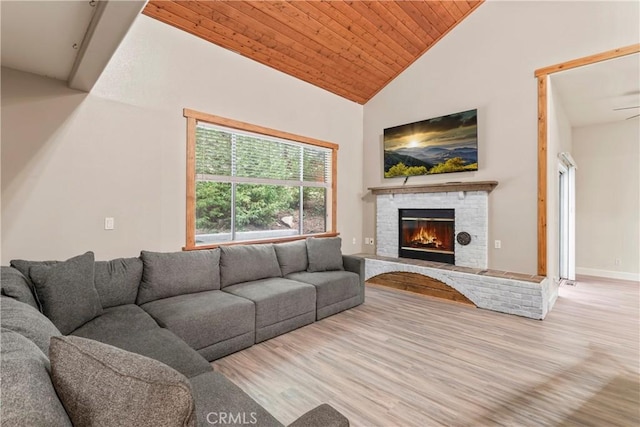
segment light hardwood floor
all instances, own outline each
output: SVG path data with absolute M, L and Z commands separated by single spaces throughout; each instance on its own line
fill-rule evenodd
M 223 373 L 286 425 L 308 410 L 323 402 L 329 403 L 348 417 L 352 426 L 640 426 L 639 282 L 620 282 L 581 278 L 576 287 L 561 286 L 559 299 L 545 320 L 539 321 L 503 314 L 396 290 L 367 285 L 365 304 L 229 356 L 213 363 L 215 369 Z

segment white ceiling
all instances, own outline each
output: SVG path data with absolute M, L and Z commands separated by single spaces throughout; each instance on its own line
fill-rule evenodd
M 15 1 L 1 0 L 0 4 L 1 24 L 1 65 L 7 67 L 65 81 L 71 88 L 84 91 L 90 91 L 135 20 L 146 4 L 146 0 L 131 0 L 125 1 L 109 0 L 27 1 Z
M 72 69 L 85 34 L 96 9 L 89 1 L 8 1 L 4 0 L 0 3 L 1 23 L 1 65 L 8 67 L 66 81 Z M 72 48 L 75 43 L 78 49 Z
M 640 113 L 640 108 L 634 108 L 616 111 L 615 108 L 634 107 L 640 106 L 640 54 L 634 54 L 552 74 L 551 79 L 554 90 L 559 94 L 572 126 L 577 127 L 625 120 L 632 116 Z M 636 117 L 628 120 L 640 120 Z

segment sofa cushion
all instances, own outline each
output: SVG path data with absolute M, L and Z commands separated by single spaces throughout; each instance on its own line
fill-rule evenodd
M 28 260 L 16 259 L 10 261 L 11 267 L 15 268 L 21 272 L 27 280 L 29 285 L 33 290 L 33 284 L 31 280 L 30 273 L 31 267 L 36 266 L 51 266 L 60 263 L 61 261 L 54 260 L 40 261 L 34 261 Z
M 214 425 L 235 426 L 241 426 L 254 425 L 262 427 L 280 427 L 284 426 L 248 395 L 237 386 L 221 374 L 217 372 L 209 372 L 190 379 L 195 405 L 198 423 L 201 427 Z
M 307 238 L 307 251 L 309 263 L 307 271 L 312 272 L 339 270 L 343 270 L 343 264 L 341 250 L 341 238 L 337 237 L 329 238 L 315 238 Z
M 315 286 L 283 278 L 271 278 L 242 283 L 226 287 L 223 291 L 254 301 L 256 308 L 256 329 L 278 323 L 315 310 L 316 306 L 316 297 Z
M 103 308 L 135 303 L 142 276 L 143 264 L 139 258 L 134 257 L 132 258 L 120 258 L 109 261 L 95 261 L 95 286 Z
M 53 265 L 34 265 L 29 270 L 42 311 L 56 326 L 62 334 L 68 334 L 78 327 L 102 313 L 102 307 L 94 283 L 94 255 L 92 251 Z
M 36 344 L 43 353 L 48 356 L 50 337 L 62 335 L 60 332 L 50 320 L 36 309 L 26 304 L 7 297 L 0 297 L 0 323 L 3 328 L 16 332 L 24 336 Z
M 154 300 L 185 294 L 220 289 L 220 249 L 213 250 L 191 251 L 168 253 L 163 253 L 144 251 L 140 252 L 143 265 L 143 273 L 137 297 L 137 304 L 141 305 Z
M 312 284 L 316 287 L 316 303 L 318 309 L 350 298 L 358 295 L 361 291 L 360 280 L 358 275 L 354 273 L 345 271 L 328 271 L 326 272 L 316 272 L 312 273 L 308 272 L 293 273 L 286 277 L 300 282 Z
M 160 425 L 183 426 L 196 426 L 195 408 L 190 384 L 184 376 L 168 366 L 155 360 L 95 341 L 78 337 L 53 337 L 50 350 L 51 360 L 51 378 L 57 393 L 74 425 L 91 426 L 109 425 L 114 426 L 156 426 Z
M 274 247 L 283 277 L 294 272 L 305 271 L 308 267 L 307 249 L 305 240 L 297 240 L 297 241 L 275 244 Z
M 161 361 L 188 377 L 212 370 L 208 362 L 173 333 L 165 329 L 160 328 L 150 315 L 137 305 L 127 305 L 105 309 L 103 314 L 74 331 L 72 335 L 93 339 L 98 341 Z
M 182 295 L 170 298 L 153 301 L 142 306 L 158 323 L 162 327 L 169 329 L 188 344 L 191 348 L 198 350 L 228 339 L 253 331 L 255 327 L 255 307 L 251 301 L 218 290 L 192 294 Z
M 0 332 L 0 339 L 2 346 L 0 353 L 0 375 L 2 383 L 0 390 L 0 418 L 3 426 L 68 426 L 72 425 L 62 404 L 58 398 L 51 381 L 49 371 L 50 367 L 49 361 L 42 351 L 30 340 L 18 333 L 2 328 Z
M 239 283 L 267 278 L 282 276 L 273 244 L 262 244 L 258 245 L 247 245 L 225 246 L 221 248 L 220 268 L 221 272 L 221 286 L 224 287 Z
M 39 310 L 33 291 L 32 286 L 25 276 L 18 270 L 12 267 L 2 266 L 0 272 L 0 279 L 1 283 L 0 288 L 0 293 L 5 296 L 10 297 L 16 300 L 27 304 Z

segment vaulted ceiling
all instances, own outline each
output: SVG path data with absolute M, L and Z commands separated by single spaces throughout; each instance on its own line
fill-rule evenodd
M 150 0 L 142 13 L 278 70 L 361 104 L 365 103 L 423 54 L 481 4 L 482 0 L 430 1 L 181 1 Z

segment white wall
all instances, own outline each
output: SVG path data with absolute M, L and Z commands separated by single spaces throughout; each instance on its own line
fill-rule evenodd
M 338 230 L 342 235 L 344 253 L 359 252 L 361 243 L 362 135 L 362 106 L 278 72 L 147 17 L 141 14 L 91 93 L 86 94 L 68 89 L 61 82 L 2 68 L 2 264 L 14 258 L 43 259 L 62 259 L 89 250 L 95 251 L 98 259 L 138 255 L 140 250 L 177 251 L 185 244 L 185 179 L 186 121 L 181 114 L 184 107 L 339 144 L 338 175 Z M 115 231 L 103 231 L 103 223 L 106 216 L 115 216 Z
M 382 133 L 384 128 L 478 107 L 479 151 L 479 172 L 410 178 L 411 184 L 469 180 L 498 180 L 500 185 L 490 194 L 489 242 L 500 238 L 503 248 L 495 249 L 490 245 L 489 268 L 528 273 L 536 273 L 537 246 L 537 86 L 534 71 L 539 68 L 638 42 L 640 35 L 638 17 L 640 10 L 638 2 L 509 2 L 487 1 L 364 106 L 364 187 L 402 184 L 400 180 L 385 180 L 382 176 Z M 367 195 L 364 210 L 364 237 L 375 236 L 375 210 L 373 197 Z
M 640 281 L 640 131 L 639 118 L 619 122 L 574 128 L 573 135 L 573 155 L 578 167 L 576 174 L 576 273 L 605 277 Z M 615 259 L 620 260 L 620 265 L 616 265 Z

